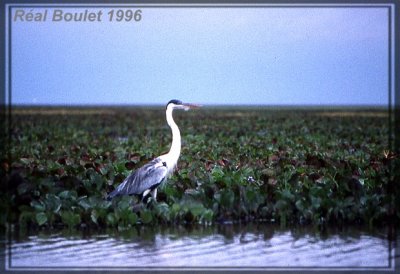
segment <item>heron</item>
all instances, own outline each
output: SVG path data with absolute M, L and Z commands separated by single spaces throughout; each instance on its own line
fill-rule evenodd
M 166 180 L 173 172 L 177 164 L 181 151 L 181 140 L 180 131 L 172 116 L 174 109 L 180 109 L 187 110 L 200 107 L 199 105 L 184 103 L 179 100 L 173 99 L 168 102 L 166 106 L 166 120 L 172 132 L 172 143 L 169 152 L 158 157 L 149 162 L 130 174 L 121 184 L 116 187 L 116 189 L 107 195 L 107 200 L 112 200 L 114 197 L 124 195 L 139 195 L 142 201 L 150 193 L 156 202 L 157 190 L 158 186 Z

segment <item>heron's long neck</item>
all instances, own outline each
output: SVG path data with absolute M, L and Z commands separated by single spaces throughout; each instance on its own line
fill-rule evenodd
M 174 163 L 175 165 L 179 157 L 181 149 L 181 140 L 180 131 L 178 127 L 174 121 L 172 115 L 173 110 L 172 108 L 168 108 L 166 112 L 166 116 L 167 122 L 171 129 L 172 133 L 172 144 L 169 152 L 168 155 Z

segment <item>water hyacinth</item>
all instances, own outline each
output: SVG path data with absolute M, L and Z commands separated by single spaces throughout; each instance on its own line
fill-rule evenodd
M 121 197 L 110 202 L 104 199 L 126 176 L 156 156 L 169 150 L 171 135 L 163 120 L 163 110 L 159 108 L 111 108 L 106 111 L 94 108 L 80 109 L 79 114 L 69 115 L 55 108 L 51 115 L 43 115 L 43 109 L 31 109 L 28 115 L 16 107 L 12 122 L 10 153 L 12 160 L 2 156 L 1 165 L 3 191 L 0 197 L 2 212 L 8 212 L 1 219 L 2 224 L 9 222 L 28 228 L 65 226 L 70 228 L 89 227 L 114 227 L 120 230 L 139 225 L 187 223 L 240 222 L 278 221 L 283 225 L 289 224 L 366 223 L 372 224 L 400 217 L 392 206 L 394 193 L 389 192 L 393 179 L 390 168 L 398 159 L 397 155 L 389 150 L 386 110 L 376 109 L 363 110 L 345 109 L 322 110 L 258 108 L 205 108 L 194 113 L 176 114 L 176 119 L 180 126 L 183 143 L 181 157 L 176 171 L 166 184 L 159 188 L 158 201 L 140 206 L 139 199 L 133 196 Z

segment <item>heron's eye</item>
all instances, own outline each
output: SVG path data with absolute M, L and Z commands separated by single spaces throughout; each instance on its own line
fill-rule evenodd
M 167 167 L 167 166 L 166 162 L 162 162 L 163 166 Z

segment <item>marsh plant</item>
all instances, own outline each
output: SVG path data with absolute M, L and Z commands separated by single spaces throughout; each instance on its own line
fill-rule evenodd
M 138 108 L 15 108 L 12 116 L 11 139 L 9 150 L 10 160 L 5 154 L 1 160 L 2 190 L 0 206 L 3 213 L 1 223 L 11 222 L 24 228 L 49 227 L 115 227 L 122 230 L 140 224 L 155 224 L 235 222 L 277 222 L 281 224 L 312 224 L 316 225 L 362 223 L 372 225 L 400 217 L 393 207 L 393 193 L 390 193 L 392 181 L 391 166 L 398 158 L 389 149 L 389 129 L 387 111 L 378 109 L 336 109 L 218 108 L 207 108 L 183 115 L 177 113 L 175 118 L 181 129 L 182 139 L 182 151 L 178 167 L 171 178 L 159 188 L 158 201 L 135 209 L 140 201 L 134 196 L 123 196 L 108 202 L 105 197 L 133 171 L 158 155 L 168 151 L 172 136 L 164 120 L 163 108 Z

